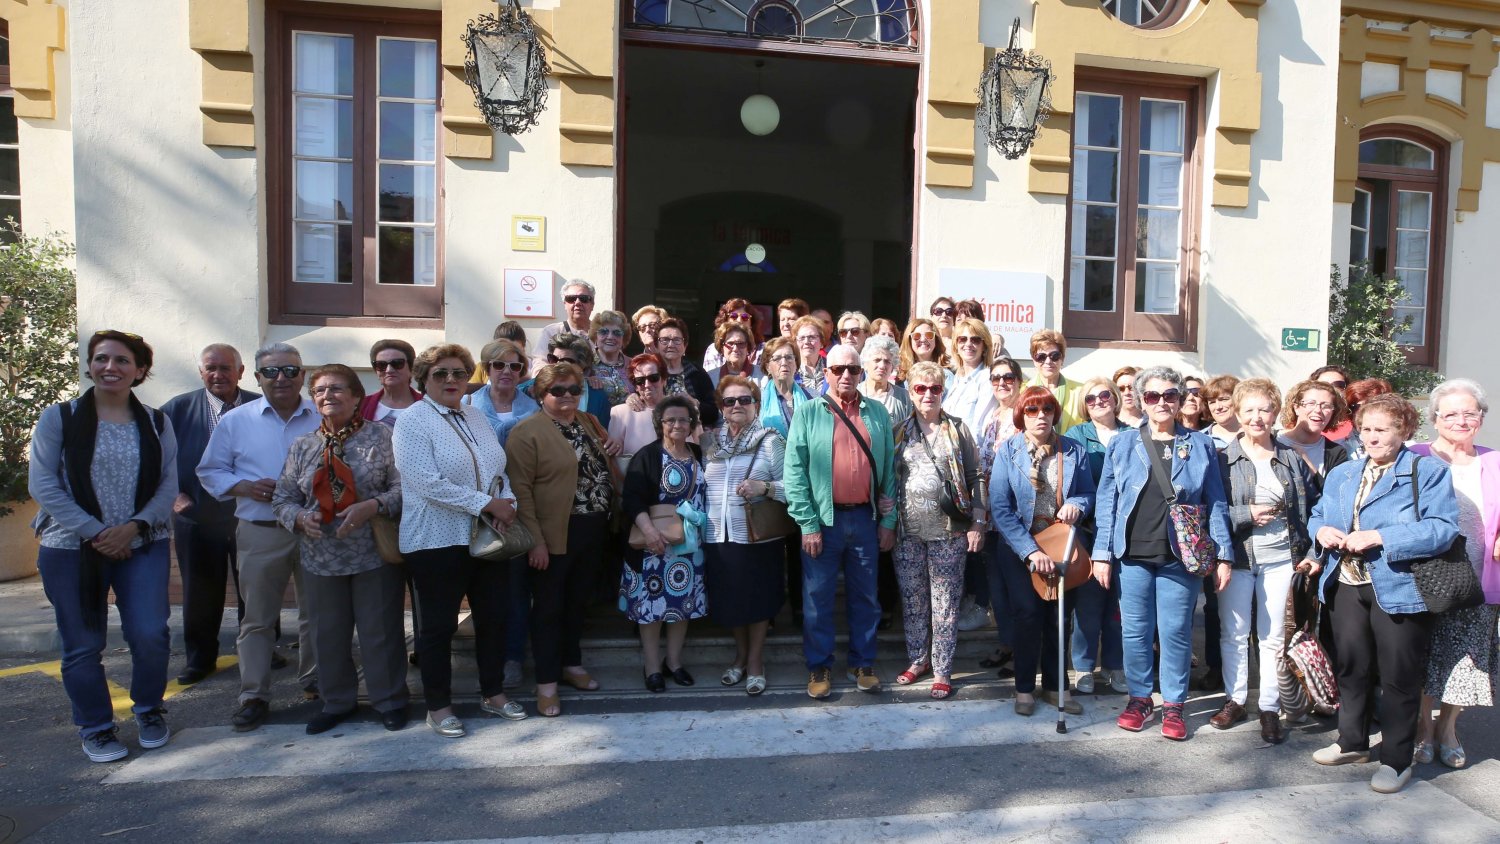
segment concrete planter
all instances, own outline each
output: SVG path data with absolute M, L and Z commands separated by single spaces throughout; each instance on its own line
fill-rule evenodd
M 38 503 L 32 499 L 25 502 L 12 502 L 13 512 L 0 518 L 0 583 L 33 576 L 37 573 L 37 556 L 38 542 L 30 526 L 38 510 Z

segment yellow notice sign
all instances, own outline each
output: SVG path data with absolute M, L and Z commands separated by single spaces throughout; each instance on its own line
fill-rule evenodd
M 546 251 L 545 238 L 546 218 L 542 216 L 514 215 L 512 219 L 511 242 L 513 250 L 518 251 L 541 252 Z

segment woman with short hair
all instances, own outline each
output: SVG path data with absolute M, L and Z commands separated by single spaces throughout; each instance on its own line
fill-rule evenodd
M 1138 427 L 1143 421 L 1142 409 L 1137 406 L 1134 385 L 1136 376 L 1140 370 L 1133 366 L 1125 366 L 1118 369 L 1113 373 L 1112 378 L 1121 399 L 1120 403 L 1119 420 L 1122 425 L 1129 428 Z
M 518 389 L 530 364 L 521 345 L 507 340 L 493 340 L 482 348 L 480 358 L 482 369 L 489 375 L 486 388 L 467 395 L 463 401 L 480 409 L 502 445 L 510 427 L 539 409 L 539 404 L 529 395 Z
M 797 380 L 800 357 L 796 342 L 789 336 L 778 336 L 767 341 L 762 351 L 762 369 L 765 375 L 757 384 L 763 398 L 760 410 L 760 418 L 763 424 L 776 430 L 785 438 L 797 408 L 806 402 L 816 398 L 815 394 Z
M 798 319 L 793 326 L 792 337 L 797 347 L 800 363 L 797 375 L 797 381 L 814 396 L 820 396 L 829 389 L 825 379 L 824 356 L 829 343 L 829 326 L 815 316 L 809 315 Z
M 871 322 L 861 311 L 847 311 L 840 315 L 836 322 L 837 328 L 837 339 L 839 343 L 852 346 L 858 351 L 862 352 L 866 339 L 870 336 Z
M 758 351 L 754 334 L 745 323 L 733 319 L 720 325 L 715 332 L 713 346 L 719 353 L 719 365 L 709 371 L 710 380 L 716 388 L 721 378 L 731 375 L 735 375 L 751 379 L 759 378 L 761 374 L 759 367 L 752 362 L 752 353 Z
M 807 302 L 799 298 L 788 298 L 781 301 L 777 307 L 777 314 L 779 335 L 788 338 L 793 338 L 793 326 L 797 320 L 809 314 L 810 308 Z
M 870 328 L 870 334 L 873 336 L 884 336 L 890 339 L 899 346 L 901 338 L 901 333 L 899 328 L 894 321 L 886 318 L 877 318 L 872 321 Z
M 746 362 L 753 365 L 758 358 L 764 332 L 759 311 L 748 299 L 736 297 L 728 300 L 717 310 L 713 323 L 715 340 L 705 349 L 702 366 L 703 371 L 713 373 L 725 365 L 724 352 L 718 345 L 719 330 L 726 324 L 739 323 L 749 338 L 751 345 L 745 351 Z
M 1394 392 L 1388 380 L 1380 378 L 1369 378 L 1355 381 L 1342 391 L 1348 417 L 1352 417 L 1362 403 L 1375 396 Z M 1347 433 L 1342 436 L 1338 435 L 1337 429 L 1325 432 L 1325 436 L 1339 443 L 1348 452 L 1350 459 L 1358 459 L 1364 455 L 1358 429 L 1350 423 Z
M 1330 385 L 1347 399 L 1347 391 L 1354 381 L 1345 367 L 1337 364 L 1329 364 L 1316 369 L 1308 376 L 1308 380 Z M 1323 433 L 1335 442 L 1342 442 L 1356 432 L 1352 419 L 1354 409 L 1350 408 L 1343 421 L 1331 426 Z
M 664 365 L 662 373 L 664 377 L 663 391 L 665 395 L 685 394 L 698 403 L 700 416 L 705 427 L 716 427 L 719 422 L 719 411 L 714 403 L 713 384 L 707 374 L 685 358 L 689 335 L 685 323 L 674 317 L 668 317 L 657 330 L 658 355 Z
M 393 426 L 398 415 L 422 399 L 422 393 L 412 387 L 413 369 L 416 353 L 413 347 L 402 339 L 382 339 L 373 344 L 370 351 L 371 365 L 381 386 L 378 391 L 364 398 L 359 408 L 360 415 L 365 419 L 380 422 L 388 427 Z
M 1075 590 L 1075 627 L 1071 642 L 1072 665 L 1077 673 L 1076 687 L 1080 694 L 1092 694 L 1095 690 L 1094 667 L 1102 668 L 1111 689 L 1117 693 L 1126 694 L 1129 689 L 1123 668 L 1123 647 L 1120 620 L 1118 579 L 1107 588 L 1091 578 Z M 1090 473 L 1097 488 L 1108 446 L 1122 429 L 1117 413 L 1121 404 L 1118 390 L 1110 378 L 1096 377 L 1083 382 L 1083 403 L 1089 420 L 1068 430 L 1066 436 L 1084 445 Z
M 1335 468 L 1349 459 L 1347 451 L 1340 445 L 1327 438 L 1326 431 L 1343 420 L 1346 410 L 1342 393 L 1325 382 L 1308 380 L 1298 383 L 1288 390 L 1279 420 L 1282 431 L 1278 436 L 1279 441 L 1296 449 L 1314 472 L 1316 484 L 1321 491 L 1324 478 Z
M 1179 412 L 1179 422 L 1191 430 L 1198 431 L 1205 430 L 1211 423 L 1202 394 L 1206 381 L 1201 377 L 1187 374 L 1184 378 L 1184 395 L 1181 408 Z
M 1079 383 L 1065 377 L 1062 372 L 1067 354 L 1067 341 L 1062 333 L 1052 329 L 1042 329 L 1031 336 L 1029 343 L 1030 356 L 1036 366 L 1036 374 L 1025 386 L 1045 386 L 1051 391 L 1061 407 L 1062 417 L 1058 424 L 1058 432 L 1063 435 L 1074 425 L 1079 424 L 1086 418 L 1081 401 L 1082 391 Z
M 861 355 L 861 361 L 866 377 L 857 387 L 862 394 L 880 403 L 886 410 L 892 420 L 904 420 L 912 414 L 912 404 L 908 390 L 893 380 L 899 366 L 899 349 L 895 341 L 881 335 L 872 335 L 864 343 Z
M 1236 437 L 1240 430 L 1240 425 L 1236 412 L 1233 393 L 1240 381 L 1236 376 L 1225 374 L 1212 377 L 1204 384 L 1200 397 L 1212 420 L 1212 424 L 1206 430 L 1222 452 Z M 1280 406 L 1279 395 L 1275 405 Z
M 636 336 L 641 344 L 641 353 L 653 353 L 657 352 L 656 343 L 656 333 L 663 321 L 671 315 L 664 309 L 653 305 L 647 305 L 634 312 L 630 319 Z
M 951 297 L 941 296 L 934 300 L 929 309 L 929 313 L 936 333 L 945 341 L 950 340 L 952 336 L 958 312 L 955 301 Z
M 590 381 L 597 384 L 604 390 L 608 404 L 611 408 L 623 403 L 630 392 L 627 374 L 629 360 L 624 351 L 632 336 L 629 320 L 624 313 L 616 310 L 600 310 L 591 316 L 589 338 L 596 352 L 595 364 L 586 371 Z

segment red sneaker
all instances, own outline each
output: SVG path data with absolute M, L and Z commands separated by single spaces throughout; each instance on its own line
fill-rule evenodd
M 1117 718 L 1117 725 L 1124 730 L 1135 732 L 1141 732 L 1154 716 L 1154 706 L 1151 698 L 1144 698 L 1130 697 L 1124 712 Z
M 1162 723 L 1161 727 L 1162 735 L 1169 740 L 1182 741 L 1187 738 L 1187 729 L 1183 715 L 1183 704 L 1164 703 L 1163 708 Z

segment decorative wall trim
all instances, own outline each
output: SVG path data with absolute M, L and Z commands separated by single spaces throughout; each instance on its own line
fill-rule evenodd
M 613 167 L 615 162 L 616 96 L 614 73 L 618 44 L 617 21 L 619 12 L 617 0 L 561 0 L 550 16 L 538 11 L 532 13 L 548 53 L 553 75 L 560 82 L 560 161 L 566 165 Z
M 973 187 L 976 139 L 977 84 L 985 65 L 985 49 L 979 38 L 980 0 L 934 0 L 929 20 L 923 22 L 926 59 L 929 66 L 925 124 L 925 183 L 928 187 Z
M 467 83 L 465 73 L 466 48 L 463 39 L 468 22 L 486 13 L 495 13 L 495 0 L 441 0 L 441 61 L 443 68 L 442 91 L 442 120 L 444 132 L 443 150 L 446 156 L 452 158 L 490 159 L 493 154 L 494 131 L 485 122 L 476 104 L 473 91 Z
M 250 43 L 251 13 L 249 0 L 188 0 L 189 45 L 202 59 L 202 89 L 199 109 L 203 116 L 203 143 L 209 146 L 244 148 L 254 148 L 256 144 L 253 110 L 255 102 L 255 62 Z
M 56 85 L 53 60 L 55 52 L 66 49 L 66 10 L 48 0 L 0 0 L 0 18 L 8 21 L 10 44 L 10 84 L 15 93 L 15 114 L 21 117 L 51 119 L 56 117 Z

